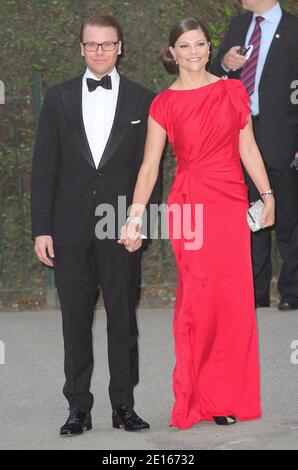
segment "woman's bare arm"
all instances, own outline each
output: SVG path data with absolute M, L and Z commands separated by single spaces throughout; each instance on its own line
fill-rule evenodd
M 241 159 L 244 166 L 260 194 L 269 190 L 270 188 L 270 184 L 261 154 L 255 140 L 253 131 L 251 118 L 249 118 L 249 123 L 244 129 L 240 131 L 240 135 L 239 148 Z
M 130 214 L 132 216 L 137 215 L 141 216 L 147 204 L 152 192 L 158 176 L 160 162 L 166 141 L 166 131 L 149 115 L 146 140 L 145 144 L 144 157 L 142 164 L 140 168 L 134 192 L 132 208 Z
M 143 162 L 139 171 L 133 197 L 133 201 L 130 212 L 130 217 L 142 217 L 144 211 L 152 192 L 158 176 L 161 157 L 166 143 L 166 131 L 149 115 Z M 132 227 L 129 233 L 126 225 L 121 230 L 123 239 L 118 241 L 119 244 L 124 244 L 129 251 L 134 251 L 141 246 L 140 233 L 140 226 Z
M 261 194 L 270 190 L 270 184 L 262 157 L 255 140 L 252 125 L 251 117 L 250 116 L 248 125 L 244 129 L 240 131 L 239 150 L 241 159 L 246 170 L 261 195 Z M 275 202 L 273 195 L 262 196 L 265 206 L 262 215 L 262 227 L 265 228 L 273 225 L 274 223 Z

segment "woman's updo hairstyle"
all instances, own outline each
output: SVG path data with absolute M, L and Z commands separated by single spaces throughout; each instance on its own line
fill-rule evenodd
M 200 22 L 197 18 L 186 18 L 180 22 L 173 25 L 169 35 L 168 46 L 161 52 L 160 57 L 161 60 L 168 73 L 173 74 L 177 74 L 177 65 L 168 47 L 174 47 L 179 37 L 184 33 L 188 31 L 195 30 L 201 30 L 204 34 L 207 40 L 210 44 L 210 51 L 209 60 L 206 66 L 207 70 L 211 59 L 211 41 L 209 33 L 207 29 L 204 24 Z

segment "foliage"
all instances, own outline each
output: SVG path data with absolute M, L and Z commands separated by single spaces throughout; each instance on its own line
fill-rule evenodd
M 33 254 L 30 236 L 29 203 L 29 189 L 31 158 L 34 140 L 35 122 L 34 103 L 32 97 L 32 79 L 34 72 L 41 72 L 44 89 L 53 84 L 79 74 L 85 67 L 80 55 L 78 37 L 81 21 L 91 13 L 100 9 L 115 15 L 121 22 L 125 35 L 125 54 L 120 65 L 120 70 L 131 78 L 156 91 L 168 87 L 172 79 L 167 75 L 158 59 L 161 48 L 167 43 L 168 32 L 173 23 L 187 16 L 198 16 L 208 27 L 212 36 L 212 42 L 215 49 L 219 44 L 232 16 L 240 11 L 239 1 L 235 0 L 224 1 L 218 0 L 156 0 L 152 1 L 130 0 L 102 0 L 99 5 L 98 0 L 87 0 L 83 2 L 79 0 L 0 0 L 0 41 L 1 45 L 0 58 L 0 79 L 5 83 L 7 96 L 6 105 L 1 105 L 0 124 L 0 260 L 1 264 L 0 283 L 9 288 L 41 285 L 44 281 L 43 272 Z M 175 283 L 174 260 L 167 242 L 161 245 L 157 240 L 144 258 L 143 281 L 148 284 Z M 170 153 L 164 162 L 164 199 L 166 199 L 173 173 L 174 161 Z M 297 0 L 282 1 L 284 7 L 297 14 L 298 10 Z M 16 101 L 15 110 L 11 99 L 14 86 L 18 97 L 24 97 Z M 29 265 L 24 273 L 24 256 L 28 251 Z

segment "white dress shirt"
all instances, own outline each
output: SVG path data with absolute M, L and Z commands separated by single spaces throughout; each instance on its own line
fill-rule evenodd
M 86 80 L 90 78 L 97 80 L 99 79 L 87 68 L 82 80 L 82 105 L 83 119 L 85 130 L 90 148 L 96 168 L 98 167 L 108 140 L 114 120 L 119 90 L 120 77 L 115 67 L 110 74 L 112 82 L 112 90 L 107 90 L 100 86 L 95 90 L 89 93 Z

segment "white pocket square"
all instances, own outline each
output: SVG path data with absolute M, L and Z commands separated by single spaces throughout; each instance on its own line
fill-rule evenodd
M 137 124 L 141 122 L 141 120 L 137 120 L 135 121 L 131 121 L 131 124 Z

